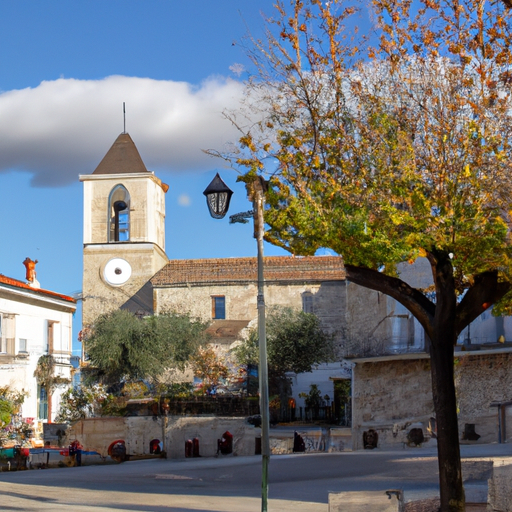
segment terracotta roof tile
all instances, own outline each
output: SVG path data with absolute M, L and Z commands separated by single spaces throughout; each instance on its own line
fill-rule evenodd
M 257 281 L 257 258 L 225 258 L 223 259 L 180 260 L 172 260 L 150 280 L 154 287 L 197 285 L 212 283 L 218 284 L 243 283 Z M 314 257 L 264 257 L 264 277 L 266 282 L 314 281 L 315 282 L 345 280 L 345 273 L 342 258 L 326 256 Z
M 51 291 L 43 289 L 31 287 L 31 286 L 21 281 L 0 274 L 0 284 L 4 284 L 12 287 L 27 290 L 37 295 L 38 294 L 45 296 L 56 298 L 70 302 L 76 303 L 75 299 L 71 297 Z

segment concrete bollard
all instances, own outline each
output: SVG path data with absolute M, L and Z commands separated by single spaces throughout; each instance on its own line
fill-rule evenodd
M 403 501 L 403 492 L 400 490 L 389 490 L 387 491 L 371 491 L 351 492 L 329 493 L 328 500 L 328 512 L 403 512 L 404 508 Z

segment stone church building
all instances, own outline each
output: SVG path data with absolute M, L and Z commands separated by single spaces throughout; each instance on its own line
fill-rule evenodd
M 157 314 L 166 310 L 186 309 L 193 315 L 212 322 L 211 332 L 216 343 L 227 345 L 235 341 L 240 330 L 257 318 L 257 258 L 236 258 L 189 260 L 169 260 L 165 252 L 165 195 L 169 187 L 147 169 L 129 134 L 122 132 L 92 174 L 79 176 L 84 185 L 83 265 L 83 325 L 85 329 L 101 314 L 117 308 L 125 308 L 140 314 Z M 417 351 L 423 348 L 423 333 L 410 314 L 392 299 L 346 281 L 342 259 L 338 257 L 284 257 L 264 258 L 265 297 L 267 308 L 275 305 L 290 306 L 315 313 L 327 331 L 335 334 L 340 363 L 319 367 L 322 393 L 332 395 L 333 378 L 350 378 L 350 367 L 342 359 L 347 356 L 370 354 L 377 345 L 380 351 Z M 301 384 L 301 377 L 296 378 L 295 394 L 309 389 L 310 376 Z
M 79 176 L 84 185 L 84 221 L 83 328 L 92 325 L 97 316 L 117 308 L 125 308 L 139 314 L 157 314 L 167 310 L 187 310 L 193 315 L 212 322 L 210 329 L 214 343 L 227 347 L 239 338 L 239 332 L 257 318 L 257 258 L 237 258 L 186 260 L 169 260 L 165 250 L 165 195 L 169 187 L 147 169 L 131 137 L 122 132 L 93 173 Z M 293 376 L 293 392 L 298 407 L 304 404 L 298 393 L 308 392 L 310 383 L 316 383 L 323 394 L 333 397 L 335 380 L 351 378 L 354 448 L 360 447 L 363 432 L 371 428 L 377 430 L 383 443 L 403 443 L 409 426 L 420 423 L 425 432 L 433 412 L 429 365 L 423 329 L 405 308 L 386 295 L 366 289 L 346 280 L 341 257 L 289 257 L 264 258 L 265 297 L 267 308 L 275 305 L 290 306 L 317 314 L 324 329 L 335 334 L 339 362 L 319 366 L 313 373 Z M 496 410 L 489 408 L 489 401 L 506 400 L 511 381 L 509 353 L 512 349 L 506 343 L 499 347 L 500 356 L 483 351 L 476 355 L 471 346 L 459 357 L 467 371 L 459 374 L 461 400 L 468 400 L 460 419 L 462 432 L 466 424 L 480 423 L 488 438 L 495 436 Z M 512 330 L 507 320 L 478 319 L 471 334 L 465 332 L 460 341 L 461 346 L 477 336 L 481 342 L 488 332 L 490 342 Z M 413 286 L 422 286 L 422 280 L 429 279 L 429 271 L 424 262 L 419 261 L 415 266 L 405 265 L 401 268 L 402 277 Z M 499 365 L 491 380 L 483 367 Z M 477 392 L 473 390 L 477 382 L 480 390 L 478 405 L 473 398 Z M 479 376 L 479 380 L 472 379 L 471 374 Z

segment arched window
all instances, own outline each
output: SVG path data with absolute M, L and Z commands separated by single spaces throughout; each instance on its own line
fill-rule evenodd
M 110 193 L 109 202 L 109 216 L 110 220 L 109 225 L 109 242 L 118 242 L 129 241 L 130 237 L 129 229 L 130 227 L 130 197 L 128 192 L 123 185 L 116 185 Z
M 313 301 L 313 294 L 309 291 L 305 291 L 302 295 L 302 311 L 305 313 L 312 313 L 314 312 Z

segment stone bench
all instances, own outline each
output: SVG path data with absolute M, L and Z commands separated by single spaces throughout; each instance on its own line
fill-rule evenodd
M 493 512 L 508 512 L 512 510 L 512 464 L 510 460 L 495 460 L 494 462 L 492 478 L 489 480 L 488 499 L 488 505 Z
M 401 490 L 389 490 L 387 491 L 372 491 L 350 492 L 329 493 L 328 506 L 328 512 L 403 512 L 403 499 Z

